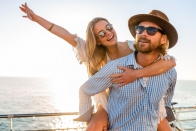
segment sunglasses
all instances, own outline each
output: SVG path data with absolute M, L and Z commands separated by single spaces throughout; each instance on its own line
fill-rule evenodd
M 153 36 L 157 33 L 157 31 L 164 35 L 166 33 L 164 31 L 158 28 L 154 27 L 148 27 L 140 26 L 136 26 L 135 29 L 137 34 L 142 34 L 144 31 L 145 29 L 147 31 L 148 35 Z
M 101 30 L 98 34 L 98 37 L 104 38 L 106 34 L 106 31 L 105 30 Z M 113 28 L 112 24 L 107 24 L 106 26 L 106 30 L 109 31 L 111 31 Z

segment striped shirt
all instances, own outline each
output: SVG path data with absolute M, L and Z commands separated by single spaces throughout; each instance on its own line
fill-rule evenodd
M 80 114 L 84 114 L 86 112 L 92 107 L 91 96 L 92 96 L 104 90 L 110 86 L 110 91 L 108 101 L 109 131 L 156 131 L 157 129 L 158 114 L 159 102 L 164 95 L 165 105 L 166 106 L 170 107 L 172 97 L 173 97 L 177 76 L 176 70 L 173 68 L 166 72 L 160 75 L 149 77 L 146 85 L 142 84 L 144 83 L 142 78 L 140 78 L 131 83 L 127 84 L 120 88 L 119 89 L 118 84 L 112 84 L 109 75 L 120 73 L 124 72 L 116 67 L 119 66 L 128 67 L 134 69 L 138 69 L 143 68 L 137 64 L 135 59 L 135 55 L 133 52 L 132 54 L 122 58 L 112 61 L 107 64 L 98 72 L 82 85 L 80 89 Z

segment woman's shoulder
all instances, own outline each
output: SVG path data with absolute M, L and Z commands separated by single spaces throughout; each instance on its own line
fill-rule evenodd
M 135 49 L 133 45 L 134 45 L 134 41 L 130 40 L 127 40 L 123 42 L 119 42 L 119 45 L 121 45 L 121 47 L 127 49 L 128 48 L 132 50 L 133 51 L 135 51 Z
M 80 64 L 81 63 L 88 61 L 87 60 L 86 51 L 85 44 L 86 46 L 86 41 L 84 40 L 80 37 L 78 37 L 77 34 L 74 40 L 77 42 L 75 43 L 77 43 L 75 47 L 72 47 L 72 49 L 74 52 L 76 57 Z
M 77 44 L 75 48 L 77 48 L 79 46 L 85 46 L 86 43 L 87 42 L 80 37 L 76 35 L 78 34 L 75 34 L 76 38 L 75 36 L 75 39 L 74 39 Z

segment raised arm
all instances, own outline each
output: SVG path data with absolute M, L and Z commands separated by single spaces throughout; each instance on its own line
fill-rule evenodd
M 24 4 L 23 4 L 19 7 L 21 10 L 22 11 L 27 15 L 22 17 L 27 18 L 28 18 L 33 21 L 37 23 L 42 26 L 42 27 L 46 29 L 57 36 L 65 40 L 71 45 L 75 47 L 77 43 L 74 40 L 74 39 L 76 36 L 70 33 L 65 29 L 57 25 L 52 23 L 53 22 L 50 22 L 43 18 L 37 15 L 28 7 L 26 3 Z
M 161 74 L 167 71 L 176 65 L 175 59 L 174 61 L 173 59 L 167 60 L 162 60 L 162 59 L 152 64 L 141 69 L 135 70 L 128 68 L 122 67 L 118 67 L 123 70 L 124 70 L 124 72 L 120 74 L 116 74 L 109 76 L 114 79 L 111 81 L 116 84 L 119 83 L 119 87 L 120 87 L 136 80 L 137 78 L 146 77 L 157 75 Z

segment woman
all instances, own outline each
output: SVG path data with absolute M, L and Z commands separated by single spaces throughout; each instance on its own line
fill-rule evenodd
M 41 17 L 37 15 L 28 7 L 26 3 L 19 8 L 28 16 L 22 16 L 30 19 L 35 22 L 36 22 L 46 29 L 52 33 L 65 40 L 76 50 L 77 57 L 79 61 L 85 63 L 88 70 L 88 75 L 91 76 L 95 74 L 101 67 L 111 60 L 117 59 L 125 56 L 133 52 L 134 50 L 132 41 L 120 42 L 117 41 L 117 36 L 115 31 L 110 23 L 106 19 L 102 18 L 96 18 L 89 22 L 87 29 L 86 36 L 86 41 L 77 36 L 70 33 L 65 29 L 48 21 Z M 111 76 L 113 78 L 113 83 L 119 83 L 120 87 L 137 79 L 137 78 L 156 75 L 160 74 L 166 71 L 175 66 L 175 60 L 159 60 L 159 61 L 149 66 L 139 70 L 133 70 L 123 67 L 118 67 L 126 72 L 122 73 L 123 74 L 118 74 Z M 88 131 L 102 131 L 105 126 L 107 127 L 107 96 L 105 91 L 95 96 L 96 105 L 97 107 L 97 111 L 92 117 L 88 125 Z M 162 110 L 164 111 L 159 113 L 162 114 L 160 118 L 162 118 L 160 123 L 159 130 L 161 127 L 168 126 L 168 121 L 164 118 L 166 117 L 166 113 L 163 103 L 161 108 L 160 106 L 160 111 Z M 166 54 L 164 58 L 171 58 Z M 171 130 L 169 128 L 164 130 L 166 131 Z

